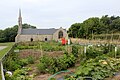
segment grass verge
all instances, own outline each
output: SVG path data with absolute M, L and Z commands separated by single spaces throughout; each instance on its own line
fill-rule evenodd
M 0 46 L 7 46 L 7 47 L 1 50 L 0 51 L 0 61 L 2 57 L 11 49 L 14 44 L 14 42 L 10 42 L 8 43 L 0 43 Z

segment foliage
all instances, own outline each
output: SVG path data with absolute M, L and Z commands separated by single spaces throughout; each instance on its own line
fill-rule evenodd
M 72 54 L 76 57 L 78 57 L 78 47 L 74 45 L 73 47 L 72 45 Z
M 120 59 L 111 58 L 104 55 L 102 56 L 100 56 L 94 59 L 90 59 L 85 62 L 84 63 L 84 64 L 79 66 L 76 71 L 75 73 L 76 74 L 71 77 L 67 77 L 69 78 L 65 80 L 75 80 L 79 78 L 80 77 L 91 77 L 95 79 L 96 80 L 102 80 L 106 78 L 106 77 L 110 77 L 114 75 L 113 74 L 118 71 L 119 71 L 120 67 Z
M 30 55 L 27 59 L 29 64 L 33 64 L 34 62 L 34 58 L 31 56 Z
M 98 56 L 103 55 L 102 52 L 93 47 L 89 47 L 86 52 L 86 55 L 87 59 L 90 58 L 94 58 Z
M 65 46 L 63 46 L 56 42 L 52 41 L 50 42 L 31 42 L 23 43 L 19 43 L 16 48 L 21 50 L 24 49 L 41 49 L 45 51 L 52 51 L 50 52 L 55 51 L 60 51 L 65 50 Z M 51 47 L 51 45 L 52 45 L 52 46 Z
M 29 72 L 30 68 L 21 68 L 23 69 L 18 69 L 14 71 L 13 75 L 11 76 L 8 74 L 5 75 L 6 80 L 33 80 L 34 75 L 30 76 L 28 74 L 28 70 Z
M 9 55 L 8 55 L 4 61 L 3 60 L 4 68 L 11 71 L 13 71 L 19 69 L 28 64 L 33 64 L 34 62 L 34 58 L 31 56 L 30 56 L 25 59 L 20 59 L 18 56 L 18 54 L 13 53 Z
M 100 44 L 98 47 L 97 45 L 93 46 L 87 47 L 86 53 L 86 57 L 87 59 L 94 58 L 98 56 L 100 56 L 104 54 L 105 54 L 111 57 L 114 57 L 115 54 L 113 53 L 115 53 L 114 48 L 115 50 L 115 45 L 113 44 L 109 44 L 105 43 L 107 44 Z
M 76 23 L 72 24 L 68 31 L 69 36 L 74 38 L 78 38 L 76 37 L 80 38 L 84 38 L 91 39 L 92 37 L 92 35 L 107 34 L 105 33 L 109 34 L 118 32 L 119 34 L 120 30 L 120 17 L 118 16 L 115 17 L 115 16 L 108 17 L 110 16 L 106 15 L 104 16 L 100 17 L 102 18 L 94 17 L 90 18 L 84 21 L 82 22 L 84 23 Z
M 112 52 L 114 50 L 115 46 L 116 45 L 110 44 L 106 44 L 102 45 L 103 54 L 105 54 L 109 52 Z
M 76 58 L 75 57 L 73 54 L 68 54 L 70 55 L 64 54 L 63 56 L 58 58 L 50 57 L 49 57 L 45 55 L 44 56 L 40 58 L 40 63 L 38 65 L 38 69 L 40 73 L 48 73 L 46 72 L 51 73 L 52 73 L 52 74 L 59 71 L 64 70 L 72 66 L 74 66 Z
M 18 29 L 18 25 L 16 25 L 10 28 L 6 28 L 5 30 L 0 30 L 0 42 L 14 42 L 15 40 L 15 38 L 17 34 Z M 29 28 L 37 28 L 34 26 L 29 25 L 31 24 L 26 24 L 26 23 L 22 25 L 24 29 Z M 9 33 L 9 34 L 8 35 L 8 33 Z

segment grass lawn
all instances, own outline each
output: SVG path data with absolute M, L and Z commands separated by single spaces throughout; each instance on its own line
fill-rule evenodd
M 0 46 L 8 46 L 4 49 L 0 50 L 0 61 L 2 57 L 11 49 L 14 44 L 14 42 L 10 42 L 8 43 L 0 43 Z

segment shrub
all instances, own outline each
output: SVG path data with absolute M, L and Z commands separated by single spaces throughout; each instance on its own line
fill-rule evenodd
M 78 50 L 77 46 L 73 45 L 75 46 L 72 46 L 72 54 L 76 57 L 78 57 Z
M 21 59 L 20 62 L 21 66 L 24 66 L 28 64 L 28 60 L 26 59 Z
M 45 71 L 46 68 L 44 63 L 39 63 L 37 66 L 37 67 L 39 71 L 39 73 L 46 73 L 46 69 Z
M 30 57 L 27 57 L 28 63 L 33 64 L 34 62 L 34 58 L 32 56 L 28 56 Z
M 111 44 L 104 44 L 106 45 L 102 45 L 102 49 L 104 54 L 108 54 L 106 53 L 113 51 L 115 47 L 115 45 Z
M 98 56 L 103 55 L 102 52 L 92 47 L 89 47 L 86 52 L 86 56 L 87 60 L 89 58 L 94 58 Z
M 21 68 L 23 69 L 19 69 L 15 70 L 12 76 L 9 76 L 7 73 L 5 76 L 6 80 L 33 80 L 33 77 L 29 76 L 27 71 L 29 71 L 29 68 Z
M 114 73 L 118 71 L 119 71 L 120 67 L 120 59 L 111 58 L 104 55 L 102 56 L 100 56 L 93 59 L 90 59 L 85 62 L 81 65 L 79 66 L 75 72 L 75 75 L 69 77 L 65 80 L 75 80 L 80 78 L 78 77 L 91 77 L 95 79 L 96 80 L 103 80 L 107 77 L 109 77 L 113 76 Z
M 70 67 L 74 66 L 76 58 L 75 57 L 73 54 L 68 54 L 70 55 L 64 54 L 64 56 L 57 58 L 49 57 L 45 55 L 44 56 L 40 58 L 40 63 L 38 65 L 38 69 L 40 73 L 48 73 L 46 72 L 51 73 L 52 73 L 52 74 L 59 71 L 64 70 Z

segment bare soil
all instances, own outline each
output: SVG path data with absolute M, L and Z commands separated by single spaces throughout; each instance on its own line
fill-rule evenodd
M 20 50 L 20 52 L 19 57 L 22 58 L 27 58 L 28 56 L 32 56 L 36 59 L 38 59 L 40 57 L 41 53 L 41 51 L 39 50 L 27 49 L 25 50 Z
M 36 59 L 37 59 L 41 58 L 39 57 L 45 54 L 46 55 L 54 57 L 58 57 L 62 55 L 63 55 L 64 52 L 62 51 L 56 51 L 48 52 L 37 50 L 29 49 L 25 49 L 27 50 L 20 50 L 20 52 L 19 57 L 22 58 L 27 58 L 28 56 L 32 56 Z M 41 53 L 42 51 L 42 55 Z

